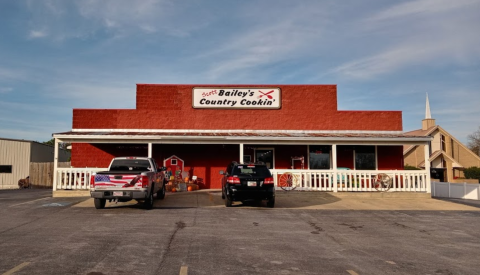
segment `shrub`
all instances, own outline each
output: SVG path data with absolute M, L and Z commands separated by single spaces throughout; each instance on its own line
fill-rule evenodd
M 478 179 L 480 182 L 480 168 L 478 167 L 469 167 L 464 170 L 464 174 L 467 179 Z

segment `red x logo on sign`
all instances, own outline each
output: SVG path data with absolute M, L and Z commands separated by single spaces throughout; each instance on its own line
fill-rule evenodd
M 258 98 L 262 98 L 262 96 L 266 96 L 268 99 L 273 99 L 273 98 L 270 94 L 274 92 L 274 90 L 271 91 L 266 93 L 261 92 L 263 91 L 258 91 L 263 95 L 259 95 Z

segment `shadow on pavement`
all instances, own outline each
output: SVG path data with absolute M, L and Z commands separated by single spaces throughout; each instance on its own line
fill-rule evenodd
M 480 201 L 478 200 L 457 199 L 449 198 L 448 198 L 434 197 L 433 199 L 441 201 L 450 202 L 454 203 L 459 204 L 480 208 Z

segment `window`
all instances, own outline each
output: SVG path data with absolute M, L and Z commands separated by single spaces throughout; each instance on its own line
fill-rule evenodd
M 261 148 L 255 150 L 255 156 L 256 162 L 264 163 L 267 167 L 267 168 L 272 169 L 274 168 L 274 163 L 273 165 L 274 159 L 274 154 L 273 149 L 265 149 Z
M 451 154 L 452 158 L 455 158 L 454 142 L 453 138 L 452 137 L 450 140 L 451 144 Z
M 330 169 L 330 162 L 331 146 L 315 145 L 310 145 L 309 148 L 309 168 L 312 169 Z
M 0 173 L 12 173 L 12 165 L 0 165 Z
M 355 149 L 355 169 L 358 170 L 375 170 L 376 168 L 375 147 L 376 146 L 356 146 Z
M 441 149 L 442 151 L 446 151 L 445 140 L 445 136 L 443 135 L 441 135 Z
M 177 165 L 177 159 L 171 159 L 171 165 Z

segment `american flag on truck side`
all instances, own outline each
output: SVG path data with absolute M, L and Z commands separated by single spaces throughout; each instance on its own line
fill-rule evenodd
M 136 183 L 141 183 L 142 180 L 140 175 L 123 175 L 122 174 L 121 179 L 117 178 L 114 178 L 117 176 L 113 175 L 106 175 L 99 174 L 95 175 L 95 185 L 98 186 L 116 186 L 121 185 L 123 186 L 128 184 L 129 185 L 133 185 Z

